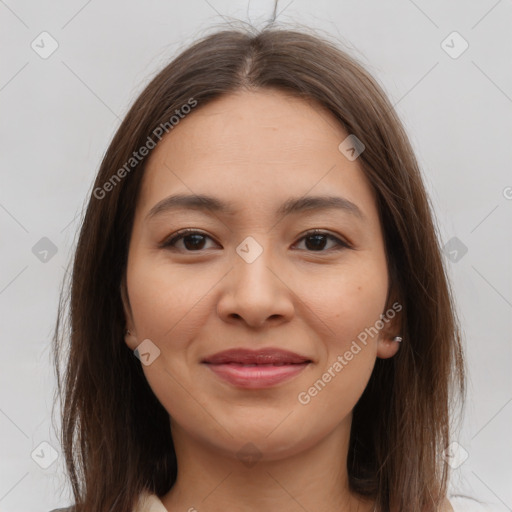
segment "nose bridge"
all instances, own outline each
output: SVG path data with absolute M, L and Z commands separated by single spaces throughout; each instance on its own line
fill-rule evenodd
M 253 237 L 249 236 L 237 246 L 233 261 L 233 269 L 225 292 L 219 303 L 219 314 L 226 318 L 235 316 L 243 318 L 248 324 L 261 325 L 268 317 L 284 316 L 289 317 L 293 311 L 293 305 L 289 295 L 288 290 L 283 281 L 276 276 L 279 265 L 271 248 L 268 247 L 270 237 L 265 235 Z
M 270 245 L 270 237 L 265 235 L 256 235 L 255 237 L 251 236 L 246 237 L 236 248 L 236 254 L 234 266 L 234 270 L 238 284 L 236 285 L 245 285 L 255 287 L 257 292 L 264 289 L 263 288 L 277 284 L 272 282 L 276 279 L 270 269 L 276 266 L 275 254 Z

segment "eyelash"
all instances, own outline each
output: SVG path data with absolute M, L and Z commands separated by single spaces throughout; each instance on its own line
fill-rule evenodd
M 205 249 L 201 249 L 194 251 L 183 249 L 176 249 L 174 246 L 175 243 L 191 235 L 200 235 L 207 238 L 211 238 L 210 236 L 200 231 L 191 228 L 187 228 L 179 231 L 172 235 L 161 243 L 158 247 L 172 250 L 181 251 L 190 253 L 203 251 Z M 338 247 L 326 250 L 312 251 L 306 251 L 313 253 L 323 253 L 333 251 L 337 251 L 345 249 L 351 249 L 351 247 L 348 243 L 329 233 L 318 229 L 307 231 L 299 240 L 299 241 L 315 235 L 321 235 L 335 241 Z

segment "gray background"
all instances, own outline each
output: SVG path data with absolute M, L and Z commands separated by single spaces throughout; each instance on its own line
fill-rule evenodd
M 203 0 L 186 2 L 73 0 L 43 3 L 0 1 L 2 61 L 0 84 L 1 136 L 0 242 L 1 246 L 0 296 L 2 359 L 0 363 L 0 511 L 45 511 L 70 503 L 70 492 L 64 481 L 64 465 L 50 416 L 55 382 L 50 362 L 50 339 L 55 320 L 59 288 L 73 248 L 82 208 L 104 152 L 128 107 L 154 73 L 184 47 L 227 16 L 261 25 L 273 14 L 272 2 Z M 512 423 L 511 348 L 512 317 L 511 252 L 512 176 L 510 171 L 512 122 L 512 5 L 511 1 L 373 1 L 287 0 L 278 6 L 278 21 L 287 26 L 300 22 L 332 34 L 352 52 L 385 88 L 405 125 L 421 165 L 438 220 L 443 245 L 449 243 L 445 256 L 463 325 L 470 377 L 468 403 L 455 457 L 469 456 L 453 473 L 452 489 L 512 511 L 512 482 L 510 428 Z M 47 57 L 53 39 L 59 46 Z M 470 46 L 459 56 L 466 40 Z

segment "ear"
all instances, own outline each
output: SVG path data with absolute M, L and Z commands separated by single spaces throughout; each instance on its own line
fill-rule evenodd
M 379 339 L 378 344 L 377 353 L 377 357 L 383 359 L 387 359 L 395 356 L 398 351 L 400 347 L 400 343 L 396 341 L 393 341 L 393 338 L 387 338 L 383 339 Z
M 402 342 L 394 341 L 397 336 L 403 337 L 404 329 L 404 324 L 403 317 L 405 313 L 403 303 L 404 305 L 403 294 L 397 276 L 398 272 L 394 260 L 388 260 L 388 274 L 389 282 L 388 295 L 386 301 L 386 307 L 381 316 L 385 325 L 380 331 L 377 344 L 377 358 L 386 359 L 394 357 L 400 348 Z
M 126 275 L 126 271 L 123 271 L 123 273 L 120 285 L 120 293 L 124 312 L 126 321 L 125 334 L 125 341 L 130 349 L 134 350 L 138 345 L 134 326 L 133 317 L 128 295 L 127 288 Z M 127 329 L 130 332 L 126 332 Z
M 379 334 L 377 349 L 377 357 L 384 359 L 394 357 L 400 348 L 401 342 L 394 341 L 394 338 L 402 335 L 402 315 L 403 305 L 398 301 L 394 301 L 393 303 L 389 302 L 387 303 L 392 305 L 384 311 L 381 317 L 384 325 Z

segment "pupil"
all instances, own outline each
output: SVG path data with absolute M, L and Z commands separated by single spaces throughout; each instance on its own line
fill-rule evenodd
M 306 240 L 306 246 L 309 248 L 308 240 L 315 239 L 316 241 L 317 242 L 313 243 L 313 248 L 320 249 L 324 247 L 325 243 L 325 235 L 320 234 L 318 235 L 313 235 L 309 236 Z M 317 243 L 320 242 L 320 244 Z
M 204 239 L 203 235 L 195 234 L 191 235 L 189 235 L 185 237 L 184 238 L 184 243 L 188 250 L 189 249 L 196 249 L 201 248 L 202 243 L 204 243 Z M 191 239 L 195 239 L 195 242 L 191 244 L 186 241 Z

